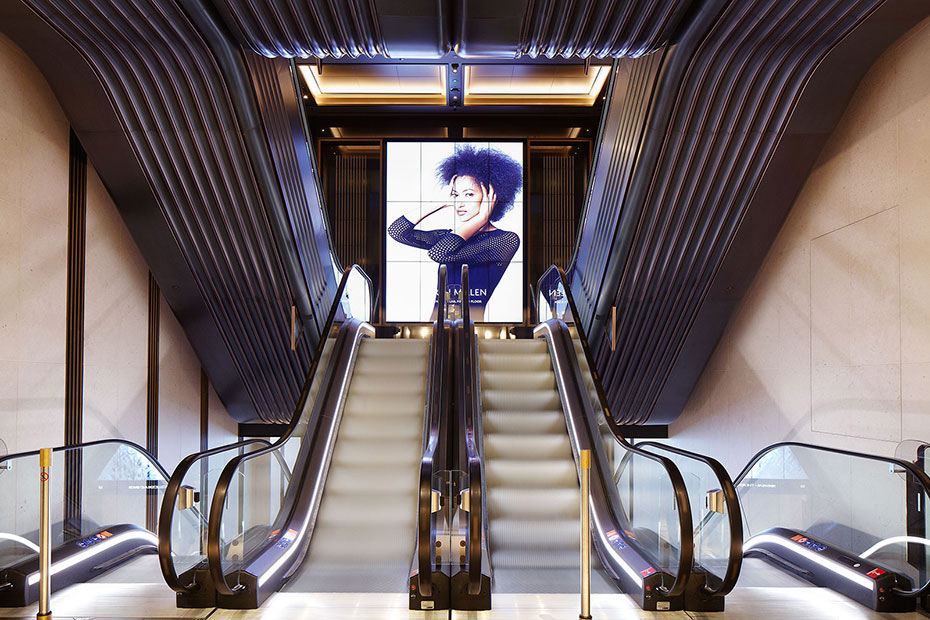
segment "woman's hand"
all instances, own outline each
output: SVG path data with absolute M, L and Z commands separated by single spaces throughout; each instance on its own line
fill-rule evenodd
M 477 213 L 466 221 L 460 226 L 454 232 L 466 240 L 487 227 L 489 223 L 490 216 L 496 203 L 496 194 L 492 185 L 485 186 L 484 184 L 480 184 L 482 194 Z

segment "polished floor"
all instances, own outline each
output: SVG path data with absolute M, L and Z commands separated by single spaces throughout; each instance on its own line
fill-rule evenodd
M 403 619 L 436 620 L 450 618 L 448 612 L 409 612 L 404 594 L 338 593 L 280 593 L 271 597 L 261 609 L 252 611 L 216 610 L 212 609 L 182 610 L 175 607 L 173 594 L 162 583 L 118 584 L 96 582 L 76 585 L 54 595 L 52 609 L 55 618 L 81 620 L 93 618 L 209 618 L 213 620 L 278 620 L 283 617 L 293 620 L 341 619 L 346 620 L 392 620 Z M 738 587 L 727 599 L 727 611 L 718 613 L 674 612 L 644 612 L 623 594 L 592 594 L 592 615 L 594 619 L 616 620 L 653 618 L 667 620 L 745 620 L 754 619 L 777 620 L 914 620 L 930 617 L 927 613 L 877 614 L 831 591 L 809 587 Z M 573 620 L 578 617 L 578 596 L 566 594 L 496 594 L 494 600 L 495 610 L 487 612 L 453 612 L 451 618 L 458 620 Z M 0 618 L 35 618 L 36 606 L 16 609 L 0 609 Z

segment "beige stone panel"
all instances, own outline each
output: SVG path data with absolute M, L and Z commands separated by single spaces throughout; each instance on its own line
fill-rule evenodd
M 891 209 L 812 240 L 811 245 L 811 313 L 812 363 L 814 367 L 861 366 L 900 363 L 900 308 L 898 218 L 897 209 Z
M 64 386 L 65 368 L 63 363 L 20 362 L 19 366 L 16 439 L 17 451 L 35 450 L 44 447 L 53 447 L 62 445 L 64 436 Z
M 18 405 L 18 377 L 19 367 L 18 363 L 4 360 L 0 360 L 0 437 L 5 443 L 9 454 L 19 452 L 17 431 Z
M 42 152 L 43 147 L 51 148 L 53 142 L 43 139 L 35 143 L 27 141 L 22 150 L 24 187 L 29 193 L 22 198 L 20 305 L 21 359 L 25 361 L 48 362 L 60 362 L 64 359 L 66 320 L 67 232 L 67 173 L 68 163 L 66 150 L 63 159 L 52 151 Z M 63 175 L 52 171 L 43 176 L 41 169 L 46 168 L 65 171 Z M 67 133 L 59 138 L 67 143 Z
M 930 442 L 930 363 L 920 363 L 918 364 L 903 364 L 901 368 L 902 374 L 902 439 L 915 439 Z
M 0 306 L 0 361 L 18 361 L 20 357 L 19 304 L 20 293 L 21 241 L 20 231 L 21 222 L 19 205 L 0 196 L 0 298 L 3 302 Z
M 161 318 L 159 351 L 160 355 L 159 372 L 159 419 L 158 452 L 159 460 L 168 471 L 172 471 L 182 457 L 199 450 L 200 440 L 200 364 L 193 352 L 180 325 L 167 303 L 162 299 L 160 313 Z
M 209 409 L 208 428 L 208 444 L 210 448 L 236 442 L 238 439 L 238 424 L 227 412 L 225 406 L 215 391 L 212 385 L 209 386 L 209 398 L 208 405 Z
M 147 354 L 148 270 L 111 199 L 93 168 L 89 166 L 88 181 L 86 251 L 85 358 L 88 363 L 146 366 Z
M 902 363 L 915 363 L 930 362 L 930 185 L 927 197 L 922 203 L 905 205 L 899 209 L 901 216 L 901 349 Z
M 812 372 L 812 431 L 899 442 L 901 438 L 901 367 L 897 363 L 887 365 L 835 367 L 813 367 Z

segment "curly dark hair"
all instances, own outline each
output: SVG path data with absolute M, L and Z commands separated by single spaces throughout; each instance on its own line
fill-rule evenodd
M 440 162 L 436 172 L 438 180 L 444 184 L 449 184 L 456 176 L 469 176 L 485 186 L 493 186 L 496 196 L 495 206 L 490 216 L 490 221 L 495 222 L 502 218 L 513 206 L 514 200 L 523 183 L 523 173 L 521 164 L 505 153 L 491 148 L 476 148 L 470 145 L 456 146 L 455 153 Z

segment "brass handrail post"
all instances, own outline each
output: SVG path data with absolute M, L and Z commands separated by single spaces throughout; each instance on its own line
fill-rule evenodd
M 40 464 L 40 529 L 39 552 L 39 596 L 37 620 L 51 620 L 50 599 L 50 575 L 51 553 L 50 517 L 49 494 L 49 475 L 51 465 L 52 449 L 46 448 L 40 450 L 39 458 Z
M 591 451 L 586 449 L 581 451 L 580 457 L 581 473 L 581 520 L 580 529 L 581 573 L 581 612 L 579 616 L 580 620 L 590 620 L 592 617 L 590 613 L 590 520 L 589 503 L 590 459 Z

